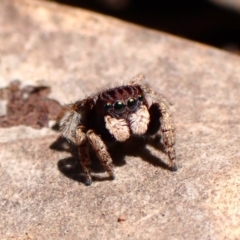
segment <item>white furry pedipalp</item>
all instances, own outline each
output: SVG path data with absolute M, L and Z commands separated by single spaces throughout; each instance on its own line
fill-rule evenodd
M 108 115 L 104 117 L 105 121 L 106 127 L 110 133 L 114 136 L 117 141 L 122 142 L 126 141 L 130 136 L 130 131 L 127 123 L 126 120 L 122 119 L 117 119 L 112 117 Z
M 143 105 L 134 113 L 129 115 L 128 120 L 129 118 L 130 123 L 130 127 L 133 134 L 140 135 L 144 134 L 147 132 L 149 121 L 150 123 L 150 115 L 146 106 L 144 105 Z

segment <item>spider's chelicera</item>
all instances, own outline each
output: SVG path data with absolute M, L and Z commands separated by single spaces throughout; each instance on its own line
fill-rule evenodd
M 123 142 L 133 136 L 149 136 L 157 134 L 161 134 L 162 143 L 165 151 L 169 158 L 172 170 L 177 170 L 175 151 L 174 145 L 175 141 L 174 129 L 168 103 L 163 97 L 146 86 L 139 83 L 145 76 L 139 75 L 134 78 L 130 84 L 110 89 L 99 93 L 95 95 L 69 105 L 65 107 L 63 116 L 60 122 L 60 126 L 63 136 L 69 140 L 77 146 L 81 165 L 86 177 L 86 185 L 90 185 L 92 182 L 90 171 L 90 166 L 91 162 L 89 152 L 90 148 L 92 148 L 111 178 L 114 179 L 114 170 L 112 164 L 112 159 L 107 148 L 109 141 L 116 141 Z M 152 104 L 148 105 L 151 98 Z

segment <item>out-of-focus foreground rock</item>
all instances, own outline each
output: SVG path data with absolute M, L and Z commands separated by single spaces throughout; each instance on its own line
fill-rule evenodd
M 92 186 L 87 187 L 75 178 L 61 172 L 61 164 L 72 160 L 68 151 L 58 151 L 52 147 L 59 134 L 49 128 L 35 129 L 29 126 L 17 126 L 0 129 L 0 239 L 236 239 L 240 237 L 240 81 L 240 58 L 227 53 L 165 34 L 153 31 L 90 12 L 58 5 L 49 2 L 1 0 L 0 13 L 0 87 L 5 88 L 12 80 L 19 80 L 25 86 L 51 86 L 50 98 L 58 101 L 63 104 L 82 98 L 106 87 L 120 85 L 139 73 L 143 73 L 147 76 L 148 82 L 155 90 L 164 94 L 173 104 L 177 138 L 176 146 L 179 168 L 177 172 L 173 173 L 156 164 L 156 158 L 167 160 L 166 156 L 150 147 L 144 152 L 139 148 L 139 156 L 126 156 L 126 164 L 116 167 L 116 181 L 95 181 Z M 3 98 L 0 105 L 2 115 L 6 104 Z

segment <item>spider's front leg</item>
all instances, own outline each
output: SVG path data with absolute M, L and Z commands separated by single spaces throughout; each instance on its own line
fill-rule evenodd
M 149 109 L 151 121 L 149 125 L 152 129 L 150 130 L 153 131 L 159 128 L 159 121 L 160 121 L 160 129 L 159 129 L 162 140 L 162 145 L 163 143 L 164 150 L 168 156 L 170 161 L 170 165 L 173 172 L 177 170 L 176 158 L 175 147 L 174 148 L 175 142 L 175 131 L 170 111 L 167 105 L 167 104 L 166 100 L 159 100 L 151 105 L 150 109 Z M 159 120 L 158 122 L 157 119 L 159 119 Z
M 90 173 L 90 165 L 91 163 L 89 153 L 89 145 L 87 137 L 85 131 L 84 133 L 85 128 L 83 126 L 79 126 L 76 130 L 76 138 L 75 142 L 77 146 L 78 150 L 79 157 L 80 159 L 80 163 L 83 169 L 83 171 L 85 175 L 86 181 L 85 179 L 85 184 L 89 186 L 90 185 L 92 184 L 92 179 Z
M 107 148 L 105 144 L 101 138 L 92 130 L 88 130 L 86 134 L 89 142 L 96 153 L 103 166 L 108 173 L 110 178 L 113 179 L 115 178 L 114 172 L 112 164 L 112 159 L 110 155 L 107 150 Z

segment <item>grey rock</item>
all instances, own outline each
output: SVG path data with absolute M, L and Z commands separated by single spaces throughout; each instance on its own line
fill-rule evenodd
M 176 148 L 180 169 L 174 173 L 152 164 L 148 157 L 126 156 L 126 164 L 115 167 L 117 178 L 113 181 L 95 181 L 90 188 L 80 182 L 64 175 L 59 168 L 61 162 L 71 158 L 70 152 L 64 151 L 57 151 L 50 148 L 60 134 L 49 129 L 33 130 L 29 127 L 22 126 L 0 130 L 0 182 L 1 186 L 0 199 L 0 239 L 235 239 L 239 238 L 240 214 L 240 163 L 240 83 L 239 79 L 240 73 L 239 57 L 210 47 L 144 28 L 81 9 L 76 9 L 44 1 L 16 0 L 2 0 L 0 11 L 0 87 L 6 86 L 13 80 L 19 79 L 24 85 L 47 85 L 51 87 L 51 97 L 63 104 L 80 99 L 107 87 L 125 83 L 138 73 L 144 73 L 153 88 L 166 96 L 173 105 L 177 139 Z M 168 161 L 164 154 L 149 147 L 149 151 L 156 157 Z M 104 176 L 104 172 L 97 175 Z

